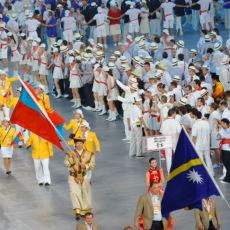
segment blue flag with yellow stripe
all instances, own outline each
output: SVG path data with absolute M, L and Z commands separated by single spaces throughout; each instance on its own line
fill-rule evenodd
M 212 195 L 220 195 L 216 187 L 211 178 L 207 172 L 201 160 L 196 152 L 187 135 L 182 128 L 179 138 L 178 142 L 173 159 L 164 195 L 162 200 L 161 207 L 162 215 L 168 219 L 170 212 L 181 209 L 186 208 L 192 209 L 197 208 L 202 209 L 202 199 L 206 198 Z

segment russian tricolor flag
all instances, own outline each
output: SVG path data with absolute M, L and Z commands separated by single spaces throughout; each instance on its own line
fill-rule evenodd
M 63 149 L 60 138 L 63 138 L 64 134 L 63 128 L 64 120 L 61 116 L 56 113 L 53 109 L 47 107 L 42 99 L 41 100 L 31 86 L 26 83 L 19 78 L 22 85 L 22 89 L 20 97 L 16 105 L 11 117 L 10 122 L 13 124 L 17 124 L 22 127 L 28 130 L 45 139 L 55 145 L 62 150 Z

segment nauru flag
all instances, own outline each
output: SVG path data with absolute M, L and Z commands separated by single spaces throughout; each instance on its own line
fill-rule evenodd
M 63 137 L 63 129 L 62 127 L 64 123 L 64 119 L 59 115 L 52 109 L 47 107 L 42 99 L 41 100 L 31 86 L 26 83 L 19 78 L 22 85 L 22 89 L 20 97 L 15 107 L 10 120 L 11 124 L 17 124 L 26 129 L 32 132 L 50 142 L 58 147 L 63 150 L 60 138 Z

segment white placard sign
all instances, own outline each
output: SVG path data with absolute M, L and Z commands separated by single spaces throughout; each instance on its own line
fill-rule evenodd
M 146 141 L 146 147 L 147 151 L 152 150 L 159 150 L 167 148 L 172 148 L 172 140 L 171 136 L 155 136 L 153 137 L 148 137 Z

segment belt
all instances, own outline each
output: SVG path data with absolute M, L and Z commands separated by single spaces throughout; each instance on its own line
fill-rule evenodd
M 4 46 L 8 46 L 8 44 L 0 44 L 0 48 L 3 48 Z
M 107 86 L 107 83 L 105 82 L 100 81 L 101 84 L 103 84 Z
M 99 27 L 105 25 L 104 23 L 102 24 L 100 24 L 95 27 Z
M 200 14 L 207 13 L 209 11 L 207 10 L 200 10 Z
M 135 20 L 130 20 L 130 22 L 137 21 L 139 20 L 137 19 L 133 19 Z
M 165 18 L 172 15 L 171 12 L 170 14 L 167 14 L 166 13 Z
M 54 65 L 56 66 L 55 67 L 60 68 L 62 67 L 58 65 Z
M 94 79 L 96 83 L 100 84 L 100 81 L 99 81 L 95 79 Z
M 65 29 L 64 31 L 72 30 L 72 28 L 67 28 L 69 29 Z
M 229 144 L 230 146 L 230 139 L 224 138 L 225 139 L 221 139 L 219 146 L 220 150 L 222 150 L 222 146 L 225 144 Z
M 143 114 L 149 113 L 149 111 L 143 111 Z
M 47 65 L 47 63 L 43 62 L 39 62 L 42 64 Z
M 13 50 L 11 52 L 11 57 L 15 56 L 14 55 L 14 52 L 18 51 L 17 50 L 17 49 Z
M 74 76 L 80 76 L 77 74 L 70 74 Z

